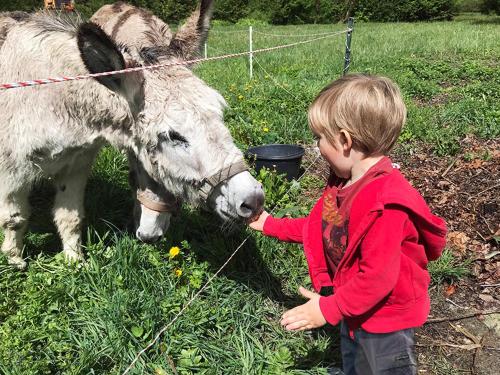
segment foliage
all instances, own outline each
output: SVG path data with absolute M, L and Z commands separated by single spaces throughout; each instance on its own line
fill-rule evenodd
M 288 181 L 285 176 L 285 174 L 279 174 L 275 171 L 263 167 L 255 177 L 263 186 L 264 190 L 266 193 L 266 209 L 269 211 L 273 211 L 273 215 L 277 217 L 290 216 L 288 215 L 298 216 L 307 214 L 307 207 L 297 206 L 297 200 L 301 190 L 301 186 L 299 182 L 295 181 Z
M 446 248 L 440 258 L 439 257 L 436 261 L 430 262 L 428 267 L 432 282 L 435 284 L 442 284 L 443 282 L 452 283 L 457 281 L 470 273 L 469 268 L 471 261 L 464 262 L 460 262 L 453 254 L 453 252 Z
M 457 12 L 479 12 L 481 9 L 481 5 L 483 2 L 483 0 L 456 0 L 455 5 Z
M 24 11 L 31 11 L 37 9 L 43 8 L 44 4 L 43 0 L 11 0 L 7 1 L 2 1 L 0 4 L 0 11 L 11 11 L 15 10 Z
M 360 0 L 355 10 L 355 16 L 364 19 L 372 21 L 397 22 L 402 21 L 436 20 L 449 19 L 453 18 L 454 0 L 404 0 L 388 1 L 366 0 Z
M 279 24 L 331 23 L 343 20 L 348 13 L 362 20 L 381 21 L 406 21 L 450 19 L 455 9 L 455 0 L 382 0 L 339 0 L 335 1 L 325 0 L 218 0 L 215 5 L 214 18 L 220 20 L 234 23 L 244 18 Z M 177 23 L 186 18 L 197 4 L 196 0 L 181 1 L 175 0 L 129 0 L 132 4 L 150 9 L 161 18 L 172 23 Z M 31 10 L 43 7 L 43 0 L 13 0 L 0 4 L 0 10 Z M 88 17 L 104 4 L 112 2 L 107 0 L 76 0 L 76 8 Z M 498 3 L 494 0 L 482 0 L 481 9 L 489 11 L 498 9 Z
M 500 2 L 497 0 L 483 0 L 480 7 L 481 12 L 486 13 L 484 14 L 495 13 L 496 15 L 500 15 Z
M 235 23 L 239 20 L 246 17 L 248 15 L 247 0 L 217 0 L 213 15 L 214 19 L 227 21 L 230 22 Z

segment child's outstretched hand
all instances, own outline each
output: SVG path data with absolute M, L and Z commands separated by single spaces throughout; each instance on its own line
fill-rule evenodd
M 287 311 L 283 314 L 280 324 L 287 330 L 306 330 L 321 327 L 327 323 L 320 309 L 319 303 L 320 295 L 306 289 L 301 286 L 298 291 L 305 297 L 310 300 L 304 304 Z
M 262 212 L 258 218 L 257 218 L 253 221 L 249 223 L 249 225 L 252 229 L 260 231 L 263 231 L 264 222 L 270 214 L 268 212 L 264 211 L 262 211 Z

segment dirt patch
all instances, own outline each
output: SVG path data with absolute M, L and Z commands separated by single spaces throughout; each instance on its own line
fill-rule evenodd
M 499 249 L 500 233 L 500 140 L 481 140 L 468 136 L 462 141 L 460 154 L 450 157 L 439 157 L 432 154 L 429 146 L 419 145 L 410 153 L 403 147 L 396 149 L 392 156 L 393 162 L 400 164 L 402 172 L 424 197 L 433 211 L 446 220 L 449 229 L 448 247 L 459 261 L 470 264 L 470 275 L 454 283 L 434 286 L 430 289 L 432 304 L 430 322 L 417 331 L 417 349 L 419 360 L 419 374 L 469 374 L 488 375 L 497 374 L 500 367 L 500 357 L 499 314 L 490 314 L 494 311 L 500 311 L 500 253 Z M 326 162 L 320 158 L 309 173 L 325 179 L 330 171 Z M 304 165 L 308 166 L 315 159 L 317 152 L 313 147 L 306 151 Z M 315 197 L 321 195 L 321 189 L 307 193 Z M 477 314 L 468 318 L 453 319 Z M 484 311 L 489 315 L 479 315 Z M 433 322 L 440 319 L 445 321 Z
M 424 146 L 410 156 L 397 149 L 393 158 L 401 164 L 402 171 L 414 186 L 420 191 L 435 213 L 445 218 L 449 229 L 448 246 L 459 260 L 471 262 L 471 275 L 452 285 L 445 284 L 431 288 L 432 303 L 430 320 L 441 318 L 451 319 L 481 312 L 500 311 L 499 294 L 500 288 L 500 260 L 498 243 L 500 232 L 500 140 L 485 141 L 474 138 L 467 138 L 462 141 L 461 153 L 453 157 L 436 157 Z M 427 324 L 417 332 L 420 373 L 437 374 L 497 374 L 500 363 L 499 355 L 500 347 L 498 343 L 500 338 L 495 322 L 499 318 L 496 314 Z

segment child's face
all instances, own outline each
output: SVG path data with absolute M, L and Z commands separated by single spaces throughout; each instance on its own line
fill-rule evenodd
M 333 145 L 322 133 L 319 137 L 318 146 L 321 154 L 329 164 L 332 169 L 338 177 L 348 179 L 351 177 L 351 173 L 353 162 L 351 159 L 351 148 L 342 132 L 335 135 Z

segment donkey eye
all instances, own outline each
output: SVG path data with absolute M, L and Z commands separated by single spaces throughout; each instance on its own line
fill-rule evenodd
M 187 146 L 189 143 L 186 138 L 177 132 L 173 130 L 169 130 L 171 131 L 159 133 L 158 136 L 159 143 L 169 143 L 174 145 L 175 146 L 180 145 Z
M 187 139 L 177 132 L 173 130 L 170 130 L 168 134 L 170 139 L 175 142 L 188 143 Z

